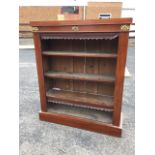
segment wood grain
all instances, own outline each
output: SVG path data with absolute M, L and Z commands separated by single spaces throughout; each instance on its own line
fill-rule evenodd
M 46 99 L 46 91 L 44 78 L 43 71 L 43 64 L 42 60 L 41 47 L 40 38 L 39 33 L 35 33 L 33 34 L 34 38 L 35 52 L 37 66 L 38 80 L 39 86 L 40 96 L 41 106 L 41 110 L 45 112 L 46 110 L 47 112 Z
M 57 21 L 31 21 L 30 24 L 32 26 L 58 26 L 73 25 L 101 25 L 99 24 L 111 25 L 111 26 L 119 24 L 131 24 L 132 22 L 132 18 L 112 18 L 112 19 L 96 20 L 76 20 L 72 21 L 74 20 Z
M 120 124 L 121 116 L 122 100 L 123 90 L 124 79 L 124 75 L 126 60 L 127 53 L 128 41 L 128 33 L 121 33 L 119 37 L 118 50 L 118 54 L 116 70 L 116 77 L 114 93 L 114 105 L 113 120 L 113 124 L 117 126 L 121 125 Z
M 112 83 L 115 81 L 115 77 L 113 76 L 104 75 L 92 74 L 88 73 L 90 74 L 82 73 L 73 73 L 61 72 L 57 72 L 49 71 L 51 72 L 46 72 L 44 75 L 47 77 L 51 78 L 66 79 L 76 80 L 89 81 L 103 82 Z
M 39 114 L 40 120 L 46 121 L 54 123 L 56 123 L 73 127 L 78 128 L 84 129 L 89 131 L 93 131 L 96 132 L 120 137 L 122 132 L 122 129 L 119 127 L 115 126 L 105 123 L 98 122 L 93 120 L 81 118 L 73 116 L 62 114 L 60 114 L 55 112 L 49 113 L 51 112 L 40 112 Z
M 106 53 L 97 52 L 99 53 L 95 52 L 94 53 L 90 52 L 92 53 L 88 52 L 90 53 L 86 52 L 88 53 L 84 52 L 71 52 L 63 51 L 65 52 L 61 51 L 55 51 L 57 52 L 49 51 L 43 51 L 43 53 L 41 54 L 48 56 L 55 56 L 66 57 L 70 56 L 68 57 L 90 57 L 90 58 L 92 57 L 97 58 L 95 57 L 100 58 L 116 58 L 117 56 L 117 54 L 111 53 L 107 53 L 105 52 Z
M 46 94 L 46 95 L 49 101 L 50 100 L 55 100 L 69 102 L 75 104 L 79 104 L 95 107 L 99 107 L 112 109 L 113 107 L 113 97 L 104 96 L 91 94 L 85 93 L 76 92 L 60 90 L 49 90 Z
M 48 104 L 48 110 L 47 112 L 53 113 L 53 112 L 61 114 L 67 114 L 65 115 L 75 116 L 83 118 L 87 118 L 92 120 L 99 121 L 103 123 L 113 124 L 112 123 L 112 112 L 109 111 L 109 112 L 102 110 L 91 109 L 86 107 L 82 107 L 82 106 L 80 107 L 63 104 L 51 102 L 49 103 Z

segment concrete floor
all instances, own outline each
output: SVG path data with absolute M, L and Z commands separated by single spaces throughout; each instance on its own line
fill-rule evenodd
M 128 69 L 132 76 L 125 79 L 123 101 L 123 114 L 123 133 L 121 138 L 118 138 L 87 131 L 64 126 L 45 122 L 39 121 L 38 116 L 38 111 L 40 111 L 40 107 L 37 76 L 34 53 L 34 49 L 23 49 L 19 50 L 19 60 L 20 82 L 20 144 L 20 155 L 134 155 L 135 145 L 134 133 L 135 127 L 135 91 L 134 93 L 135 85 L 135 77 L 134 79 L 135 72 L 134 68 L 135 64 L 134 53 L 135 55 L 134 46 L 131 45 L 128 50 L 127 65 Z

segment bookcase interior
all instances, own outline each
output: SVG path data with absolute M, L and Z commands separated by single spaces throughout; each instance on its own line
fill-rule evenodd
M 45 82 L 46 90 L 46 94 L 48 101 L 48 111 L 52 111 L 52 110 L 60 112 L 67 113 L 72 115 L 91 118 L 92 117 L 98 119 L 103 117 L 106 118 L 112 114 L 109 114 L 105 117 L 106 113 L 102 110 L 112 112 L 113 110 L 114 89 L 117 52 L 118 38 L 118 37 L 112 39 L 50 39 L 52 38 L 41 39 L 43 65 Z M 85 116 L 82 111 L 85 111 L 87 109 Z
M 60 52 L 58 51 L 75 52 L 81 52 L 98 53 L 116 53 L 117 51 L 118 37 L 114 38 L 116 39 L 91 39 L 87 40 L 81 39 L 82 40 L 76 39 L 43 39 L 42 42 L 42 51 L 49 51 L 53 52 L 55 51 Z

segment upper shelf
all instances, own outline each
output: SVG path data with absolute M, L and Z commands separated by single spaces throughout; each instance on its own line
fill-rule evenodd
M 71 51 L 73 52 L 67 51 L 43 51 L 42 54 L 48 56 L 69 56 L 74 57 L 72 56 L 77 57 L 89 57 L 104 58 L 116 58 L 117 56 L 118 55 L 114 53 L 110 53 L 106 52 L 108 53 L 94 52 L 75 52 Z

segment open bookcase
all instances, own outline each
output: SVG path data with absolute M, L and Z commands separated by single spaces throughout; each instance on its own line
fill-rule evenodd
M 121 110 L 124 75 L 124 70 L 126 61 L 126 57 L 128 41 L 129 27 L 132 21 L 132 18 L 119 18 L 121 19 L 116 19 L 76 21 L 59 21 L 31 22 L 33 30 L 36 55 L 36 59 L 38 74 L 39 85 L 41 105 L 40 119 L 46 121 L 70 126 L 88 130 L 117 136 L 121 136 Z

